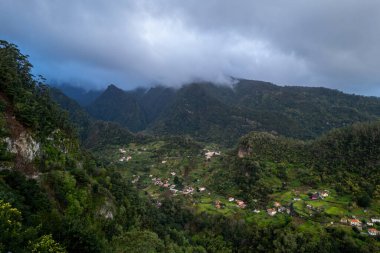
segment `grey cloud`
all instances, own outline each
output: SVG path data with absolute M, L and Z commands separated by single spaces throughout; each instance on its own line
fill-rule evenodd
M 158 83 L 178 85 L 198 79 L 223 83 L 231 76 L 269 81 L 281 84 L 314 85 L 336 88 L 349 92 L 371 95 L 380 95 L 380 73 L 377 69 L 380 64 L 380 52 L 378 44 L 380 40 L 380 2 L 367 0 L 275 1 L 268 0 L 256 1 L 242 0 L 238 1 L 196 0 L 179 1 L 171 0 L 108 1 L 104 0 L 61 1 L 53 0 L 0 0 L 0 36 L 16 43 L 31 56 L 37 71 L 51 79 L 66 81 L 81 80 L 100 86 L 113 82 L 125 88 Z

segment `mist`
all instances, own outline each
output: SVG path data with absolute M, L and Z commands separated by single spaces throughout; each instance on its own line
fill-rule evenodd
M 145 0 L 135 1 L 115 0 L 111 2 L 102 0 L 64 1 L 34 0 L 0 0 L 0 7 L 0 38 L 19 45 L 21 51 L 29 55 L 34 66 L 34 73 L 43 75 L 52 83 L 69 83 L 87 88 L 103 88 L 111 82 L 124 89 L 161 84 L 175 87 L 197 80 L 209 81 L 222 84 L 229 83 L 232 77 L 268 81 L 281 85 L 321 86 L 338 89 L 351 93 L 380 96 L 380 71 L 380 52 L 378 44 L 380 40 L 380 2 L 366 0 L 360 1 L 300 1 L 218 1 L 214 0 L 204 1 Z

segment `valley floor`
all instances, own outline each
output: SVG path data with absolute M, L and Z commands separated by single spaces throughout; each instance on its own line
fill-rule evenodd
M 323 227 L 339 227 L 346 230 L 355 230 L 362 234 L 370 236 L 380 234 L 380 204 L 377 200 L 368 208 L 362 208 L 357 206 L 350 195 L 340 195 L 332 188 L 327 185 L 320 185 L 316 187 L 302 185 L 299 181 L 292 165 L 287 166 L 288 177 L 284 185 L 278 178 L 269 178 L 269 183 L 280 185 L 269 196 L 264 203 L 255 199 L 247 200 L 240 198 L 239 189 L 232 188 L 221 193 L 216 190 L 214 176 L 224 169 L 223 158 L 232 154 L 230 150 L 221 149 L 216 145 L 171 148 L 171 143 L 164 141 L 154 141 L 143 144 L 132 143 L 125 146 L 109 146 L 100 152 L 96 153 L 107 164 L 114 167 L 144 194 L 148 194 L 159 209 L 163 198 L 182 198 L 188 207 L 199 213 L 205 212 L 214 215 L 221 215 L 243 219 L 249 223 L 254 223 L 264 227 L 270 224 L 283 224 L 291 222 L 301 231 L 305 230 L 316 233 Z M 275 166 L 273 163 L 268 166 Z

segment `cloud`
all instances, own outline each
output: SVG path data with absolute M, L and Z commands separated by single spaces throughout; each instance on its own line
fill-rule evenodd
M 35 71 L 51 80 L 79 82 L 99 86 L 115 83 L 126 89 L 142 85 L 163 84 L 176 86 L 199 79 L 221 83 L 226 82 L 230 76 L 270 81 L 280 84 L 288 84 L 325 86 L 361 94 L 380 95 L 380 73 L 377 69 L 380 64 L 380 50 L 378 46 L 380 18 L 380 2 L 367 0 L 306 1 L 302 0 L 284 1 L 263 0 L 259 1 L 240 0 L 232 1 L 210 0 L 206 1 L 144 0 L 133 1 L 123 0 L 108 1 L 104 0 L 61 1 L 55 0 L 0 0 L 0 36 L 20 45 L 21 49 L 31 55 L 31 60 L 36 67 Z

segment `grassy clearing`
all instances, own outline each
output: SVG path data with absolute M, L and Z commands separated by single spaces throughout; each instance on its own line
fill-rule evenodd
M 342 217 L 346 215 L 347 215 L 347 210 L 343 209 L 339 207 L 333 206 L 329 207 L 325 210 L 325 213 L 330 215 Z

